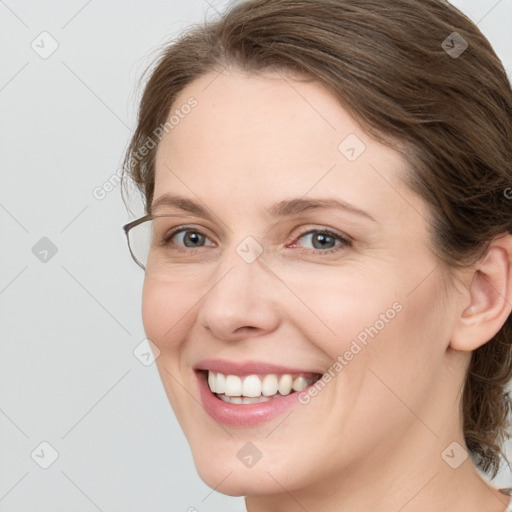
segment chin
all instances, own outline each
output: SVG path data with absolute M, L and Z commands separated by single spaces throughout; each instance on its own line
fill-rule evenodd
M 275 475 L 276 481 L 269 475 L 264 467 L 259 467 L 246 468 L 227 460 L 212 463 L 207 454 L 198 455 L 194 454 L 194 463 L 198 474 L 204 483 L 217 492 L 230 496 L 236 497 L 261 494 L 268 495 L 282 492 L 282 487 L 277 484 L 276 479 L 281 483 L 282 479 L 280 475 Z
M 312 472 L 306 463 L 308 459 L 307 453 L 299 452 L 293 447 L 297 443 L 291 442 L 284 452 L 282 446 L 272 446 L 271 440 L 254 440 L 254 445 L 250 440 L 250 436 L 230 437 L 222 440 L 217 436 L 208 436 L 207 431 L 203 430 L 201 432 L 195 431 L 193 435 L 188 437 L 195 466 L 198 474 L 204 483 L 216 491 L 229 496 L 270 495 L 284 492 L 283 488 L 292 491 L 315 484 Z M 326 465 L 324 464 L 319 469 L 320 478 L 327 476 L 324 471 Z M 314 467 L 316 461 L 309 459 Z M 204 442 L 211 438 L 211 443 Z M 293 453 L 286 452 L 293 449 Z

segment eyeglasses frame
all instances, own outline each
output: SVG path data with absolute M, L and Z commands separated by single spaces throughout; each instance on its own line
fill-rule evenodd
M 144 266 L 136 257 L 133 252 L 130 244 L 129 231 L 133 228 L 143 223 L 156 218 L 151 214 L 147 214 L 143 216 L 128 223 L 123 226 L 123 230 L 125 234 L 127 241 L 128 246 L 131 256 L 135 263 L 145 271 L 146 270 Z

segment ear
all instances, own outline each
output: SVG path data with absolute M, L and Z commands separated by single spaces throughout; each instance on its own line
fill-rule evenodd
M 494 239 L 483 257 L 473 266 L 468 279 L 469 284 L 464 294 L 465 300 L 460 315 L 457 320 L 450 344 L 451 348 L 461 351 L 472 351 L 483 345 L 494 337 L 504 325 L 512 310 L 512 235 L 506 234 Z

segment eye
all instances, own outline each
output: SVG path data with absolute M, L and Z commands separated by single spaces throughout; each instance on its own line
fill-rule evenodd
M 351 247 L 353 242 L 347 237 L 341 234 L 325 229 L 319 229 L 315 230 L 310 230 L 303 233 L 296 240 L 300 240 L 304 239 L 309 241 L 310 247 L 306 252 L 314 252 L 329 253 L 340 250 L 346 247 Z M 297 242 L 294 242 L 293 246 L 297 246 Z
M 190 249 L 199 248 L 210 245 L 215 247 L 216 243 L 212 243 L 208 237 L 199 231 L 190 227 L 181 227 L 172 231 L 167 235 L 165 237 L 165 246 L 172 242 L 172 243 L 178 246 L 178 250 L 183 250 L 183 247 Z M 210 244 L 205 242 L 210 241 Z
M 305 248 L 300 252 L 315 252 L 324 254 L 334 252 L 352 246 L 352 240 L 346 236 L 327 229 L 317 229 L 306 231 L 299 235 L 291 247 L 303 247 L 302 243 L 297 242 L 301 240 L 306 240 L 310 247 Z M 210 238 L 200 231 L 191 226 L 183 226 L 173 229 L 163 237 L 163 246 L 173 245 L 177 251 L 188 251 L 209 246 L 213 247 L 217 246 Z

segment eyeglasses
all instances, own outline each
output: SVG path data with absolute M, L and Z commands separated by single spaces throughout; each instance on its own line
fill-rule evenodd
M 192 263 L 211 261 L 211 252 L 202 250 L 203 245 L 197 246 L 185 246 L 181 244 L 203 242 L 210 238 L 201 227 L 180 223 L 177 215 L 158 215 L 148 214 L 123 226 L 127 240 L 129 251 L 136 264 L 144 270 L 146 274 L 159 279 L 168 279 L 171 275 L 176 276 L 175 272 L 170 272 L 170 269 L 190 269 Z M 251 263 L 256 260 L 263 251 L 262 246 L 252 237 L 247 237 L 237 247 L 236 252 L 247 263 Z M 320 233 L 327 241 L 339 240 L 341 246 L 351 246 L 351 242 L 341 235 L 336 234 L 328 229 L 312 229 L 301 234 L 300 238 L 315 233 Z M 185 235 L 179 244 L 172 240 L 182 233 L 193 233 L 193 236 Z M 272 248 L 266 252 L 268 257 L 272 257 Z M 245 242 L 248 238 L 253 241 Z
M 170 264 L 176 265 L 183 264 L 187 257 L 176 246 L 171 239 L 180 232 L 195 232 L 201 239 L 207 237 L 193 227 L 180 224 L 175 216 L 164 215 L 156 216 L 148 214 L 123 226 L 131 256 L 136 263 L 148 274 L 148 268 L 153 275 L 166 274 Z
M 153 216 L 149 214 L 130 222 L 124 225 L 123 228 L 127 241 L 130 254 L 134 261 L 145 271 L 152 238 L 152 225 Z

